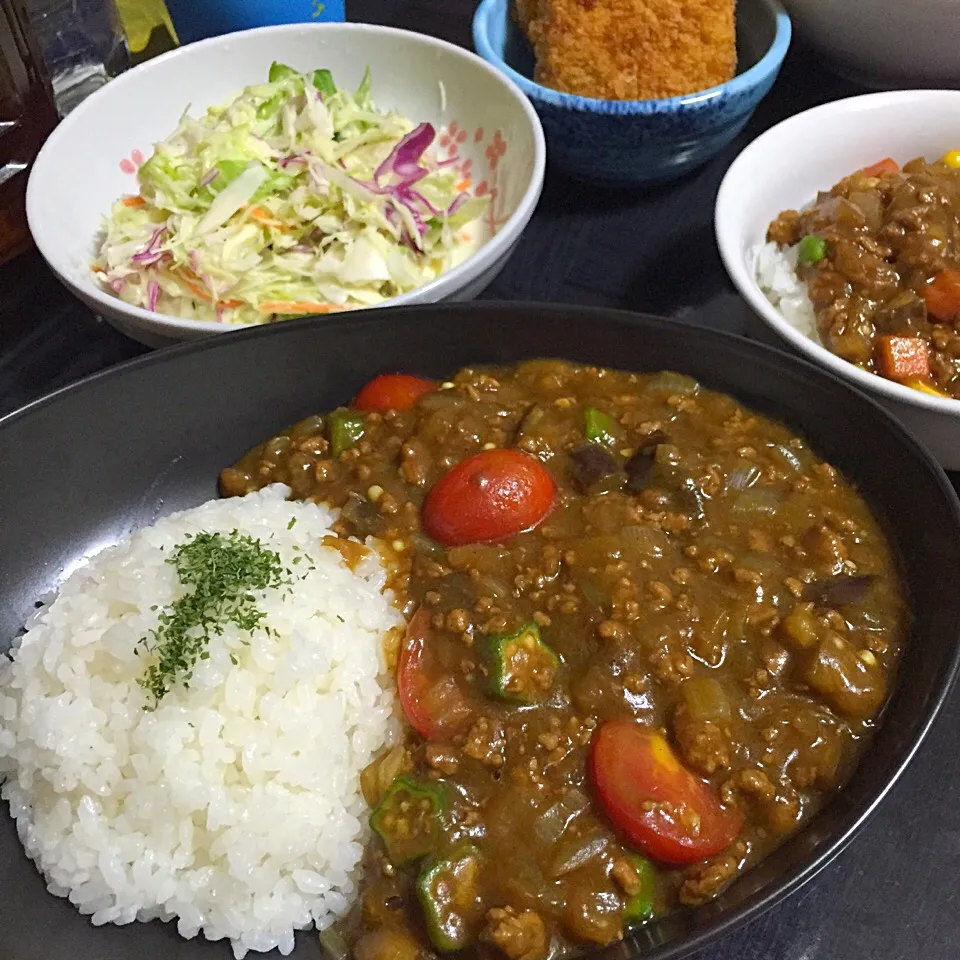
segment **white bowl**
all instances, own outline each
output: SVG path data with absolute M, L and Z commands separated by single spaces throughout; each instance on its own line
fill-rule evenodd
M 136 191 L 135 166 L 151 153 L 154 143 L 171 134 L 188 104 L 195 114 L 266 78 L 271 63 L 276 60 L 305 71 L 323 67 L 331 69 L 337 82 L 351 89 L 358 85 L 368 64 L 373 72 L 373 94 L 380 109 L 397 109 L 415 122 L 430 121 L 436 128 L 442 158 L 459 157 L 480 192 L 481 186 L 494 198 L 482 224 L 482 247 L 458 266 L 422 288 L 389 300 L 389 305 L 470 299 L 482 291 L 503 267 L 533 213 L 541 191 L 545 166 L 545 143 L 540 123 L 528 99 L 511 81 L 473 53 L 434 38 L 381 26 L 348 24 L 293 24 L 230 34 L 180 48 L 121 75 L 85 101 L 62 122 L 43 147 L 33 167 L 27 190 L 27 217 L 38 249 L 63 283 L 88 306 L 131 337 L 153 346 L 234 330 L 241 326 L 184 320 L 131 306 L 102 290 L 89 269 L 104 216 L 119 196 Z
M 960 91 L 914 90 L 860 96 L 830 103 L 801 113 L 773 127 L 746 147 L 729 169 L 722 182 L 716 203 L 715 228 L 720 254 L 733 283 L 759 317 L 788 345 L 872 395 L 924 442 L 947 469 L 960 469 L 960 401 L 930 396 L 869 373 L 840 358 L 787 322 L 762 292 L 755 275 L 756 252 L 764 243 L 768 226 L 782 210 L 802 208 L 814 200 L 819 190 L 827 190 L 851 172 L 888 156 L 902 162 L 921 155 L 933 160 L 951 149 L 960 148 Z
M 800 35 L 816 48 L 842 72 L 854 79 L 871 85 L 954 84 L 960 76 L 960 46 L 958 42 L 957 24 L 960 6 L 957 0 L 783 0 Z

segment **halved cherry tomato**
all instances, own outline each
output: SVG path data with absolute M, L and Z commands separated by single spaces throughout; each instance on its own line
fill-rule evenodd
M 383 413 L 391 410 L 402 412 L 411 409 L 421 396 L 436 389 L 436 384 L 428 380 L 405 374 L 384 374 L 373 379 L 359 392 L 352 405 L 356 409 Z
M 887 157 L 873 164 L 862 169 L 862 174 L 868 177 L 872 177 L 879 178 L 888 173 L 895 173 L 900 171 L 898 163 L 891 158 Z
M 424 529 L 432 538 L 448 546 L 504 540 L 535 527 L 546 517 L 553 505 L 557 493 L 554 479 L 538 460 L 516 449 L 494 449 L 480 453 L 461 462 L 440 479 L 430 491 L 424 503 L 422 517 Z
M 465 693 L 461 687 L 459 678 L 441 670 L 432 682 L 428 670 L 432 659 L 429 651 L 430 615 L 425 607 L 420 607 L 410 620 L 400 654 L 397 672 L 397 686 L 401 705 L 409 722 L 426 740 L 437 740 L 453 734 L 471 714 Z
M 738 813 L 724 809 L 715 790 L 684 767 L 662 735 L 631 721 L 610 721 L 600 726 L 594 738 L 589 759 L 590 771 L 599 800 L 605 812 L 631 843 L 650 857 L 665 864 L 679 865 L 693 863 L 723 851 L 730 845 L 741 829 L 743 821 Z

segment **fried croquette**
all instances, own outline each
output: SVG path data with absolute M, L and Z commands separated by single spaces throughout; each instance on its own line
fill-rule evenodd
M 563 92 L 602 99 L 651 99 L 690 94 L 730 80 L 736 71 L 735 0 L 516 0 L 516 18 L 530 41 L 537 59 L 536 82 Z

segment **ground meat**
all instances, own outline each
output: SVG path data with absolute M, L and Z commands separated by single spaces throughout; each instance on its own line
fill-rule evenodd
M 455 750 L 447 746 L 435 743 L 428 743 L 426 747 L 426 760 L 431 767 L 445 774 L 450 775 L 456 773 L 459 761 Z
M 510 960 L 542 960 L 546 957 L 549 943 L 546 927 L 539 914 L 532 911 L 526 911 L 519 913 L 511 907 L 490 909 L 487 916 L 487 925 L 483 935 L 485 939 L 497 946 Z
M 464 754 L 488 766 L 496 768 L 502 766 L 504 761 L 503 757 L 504 743 L 502 731 L 499 724 L 487 717 L 479 717 L 469 730 L 463 749 Z
M 641 891 L 641 881 L 637 871 L 626 858 L 618 858 L 611 867 L 611 875 L 627 896 L 635 896 Z
M 406 481 L 416 487 L 425 487 L 429 480 L 433 464 L 429 451 L 423 442 L 416 438 L 411 438 L 404 443 L 401 449 L 401 474 Z
M 734 855 L 726 854 L 696 865 L 689 870 L 680 886 L 679 900 L 686 905 L 697 905 L 708 901 L 717 895 L 737 874 L 739 867 L 738 859 Z
M 711 775 L 718 770 L 727 768 L 731 763 L 732 749 L 729 724 L 707 720 L 695 720 L 690 717 L 684 704 L 680 704 L 674 712 L 673 725 L 674 735 L 683 757 L 690 766 L 704 774 Z

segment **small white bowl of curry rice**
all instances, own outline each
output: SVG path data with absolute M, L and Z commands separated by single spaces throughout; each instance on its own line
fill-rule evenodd
M 909 90 L 854 97 L 817 107 L 782 122 L 751 143 L 731 166 L 720 188 L 714 219 L 719 250 L 734 284 L 760 318 L 790 347 L 868 392 L 925 442 L 948 470 L 960 467 L 960 91 Z

